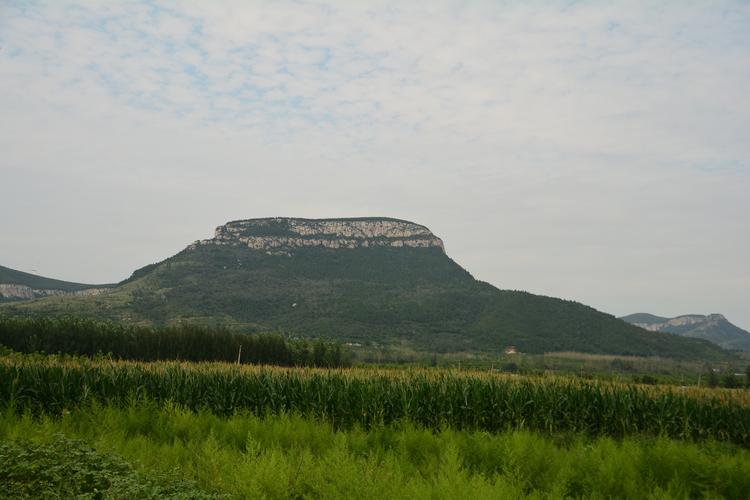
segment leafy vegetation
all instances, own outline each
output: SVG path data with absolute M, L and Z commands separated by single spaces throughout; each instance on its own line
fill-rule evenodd
M 141 363 L 16 356 L 0 358 L 0 401 L 17 411 L 58 414 L 96 402 L 121 407 L 133 402 L 171 402 L 192 409 L 204 408 L 222 416 L 246 410 L 259 415 L 292 412 L 329 421 L 335 427 L 348 428 L 359 426 L 366 428 L 405 420 L 429 429 L 452 428 L 498 432 L 510 429 L 530 429 L 549 433 L 572 432 L 619 437 L 634 434 L 647 434 L 699 440 L 709 438 L 750 446 L 750 394 L 743 390 L 675 389 L 669 387 L 625 385 L 559 377 L 538 378 L 426 369 L 403 371 L 367 369 L 325 370 L 163 362 Z
M 740 376 L 731 371 L 726 371 L 721 374 L 718 373 L 712 369 L 707 372 L 705 376 L 706 383 L 708 387 L 713 387 L 735 388 L 746 387 L 750 388 L 750 366 L 747 366 L 745 374 L 739 374 Z
M 137 363 L 109 359 L 14 353 L 6 350 L 0 360 L 0 498 L 460 498 L 644 498 L 746 497 L 750 483 L 750 393 L 744 389 L 677 388 L 657 385 L 632 385 L 558 376 L 534 377 L 438 368 L 400 369 L 368 368 L 324 369 L 180 362 Z M 77 320 L 13 320 L 39 330 L 49 321 L 50 332 L 60 332 L 60 325 L 84 328 L 111 328 L 102 335 L 128 335 L 127 330 L 169 335 L 170 329 L 144 329 Z
M 151 474 L 159 478 L 148 477 L 135 471 L 129 463 L 115 455 L 97 452 L 81 441 L 68 439 L 61 434 L 43 437 L 49 442 L 33 442 L 25 438 L 6 442 L 0 442 L 0 483 L 2 487 L 0 498 L 16 499 L 23 498 L 66 499 L 71 498 L 152 499 L 171 498 L 178 499 L 221 498 L 216 495 L 210 495 L 196 488 L 192 483 L 180 478 L 161 473 Z
M 281 334 L 242 334 L 219 328 L 209 328 L 184 324 L 155 328 L 100 322 L 88 319 L 68 317 L 56 318 L 43 318 L 0 317 L 0 344 L 19 352 L 26 353 L 40 352 L 92 356 L 99 354 L 107 354 L 117 359 L 141 360 L 146 361 L 161 360 L 217 361 L 272 364 L 286 366 L 309 366 L 332 367 L 349 365 L 349 359 L 340 344 L 318 340 L 314 341 L 285 339 Z
M 172 405 L 131 405 L 124 408 L 94 406 L 64 414 L 60 417 L 0 414 L 0 438 L 4 449 L 52 448 L 53 460 L 20 455 L 17 451 L 12 454 L 15 469 L 68 469 L 61 477 L 70 478 L 77 463 L 98 478 L 104 468 L 111 484 L 125 484 L 138 493 L 129 498 L 150 498 L 142 483 L 165 489 L 165 478 L 173 478 L 172 489 L 187 493 L 181 498 L 199 498 L 207 493 L 226 494 L 231 498 L 357 498 L 368 499 L 397 498 L 420 499 L 487 498 L 745 498 L 750 488 L 750 451 L 719 442 L 689 443 L 660 438 L 632 437 L 617 440 L 570 434 L 547 436 L 526 431 L 510 431 L 497 434 L 449 429 L 434 432 L 406 424 L 334 431 L 329 424 L 294 415 L 258 416 L 243 413 L 224 418 L 207 412 L 194 412 Z M 24 481 L 36 491 L 54 491 L 54 487 L 76 488 L 76 484 L 47 481 L 25 474 Z M 128 498 L 116 495 L 104 482 L 104 498 Z M 61 447 L 75 442 L 70 457 Z M 105 457 L 101 467 L 94 458 Z M 56 435 L 68 436 L 63 442 Z M 130 467 L 119 465 L 126 460 Z
M 418 349 L 436 352 L 476 351 L 500 353 L 511 344 L 523 352 L 574 351 L 628 355 L 672 357 L 676 359 L 725 360 L 733 357 L 710 342 L 643 330 L 578 303 L 516 291 L 501 291 L 485 283 L 479 282 L 437 248 L 297 249 L 292 257 L 267 255 L 244 247 L 199 245 L 157 264 L 144 267 L 110 293 L 91 297 L 58 297 L 2 306 L 1 310 L 11 314 L 63 315 L 72 313 L 103 319 L 164 325 L 180 321 L 208 325 L 228 325 L 246 330 L 283 332 L 293 335 L 381 345 L 407 344 Z

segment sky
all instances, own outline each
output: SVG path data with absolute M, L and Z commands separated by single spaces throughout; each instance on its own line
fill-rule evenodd
M 644 1 L 287 2 L 221 1 L 0 1 L 0 265 L 66 280 L 96 283 L 124 280 L 136 268 L 167 258 L 228 220 L 271 216 L 322 217 L 389 216 L 419 222 L 443 239 L 448 254 L 477 278 L 497 286 L 576 300 L 617 316 L 641 311 L 664 315 L 722 313 L 739 326 L 750 330 L 750 2 Z

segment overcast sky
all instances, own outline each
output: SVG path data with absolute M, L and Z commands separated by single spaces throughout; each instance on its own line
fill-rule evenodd
M 111 282 L 126 278 L 135 268 L 169 257 L 227 220 L 271 216 L 333 217 L 390 215 L 424 224 L 445 241 L 447 253 L 477 278 L 498 286 L 577 300 L 616 315 L 642 311 L 663 315 L 719 312 L 747 330 L 750 326 L 750 3 L 746 2 L 360 2 L 37 2 L 0 0 L 0 265 L 72 281 Z

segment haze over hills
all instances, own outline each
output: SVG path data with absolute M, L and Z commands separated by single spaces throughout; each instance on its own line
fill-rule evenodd
M 217 228 L 214 238 L 195 242 L 174 256 L 135 271 L 132 276 L 107 293 L 84 297 L 53 297 L 2 306 L 0 310 L 14 314 L 78 314 L 100 318 L 154 324 L 182 321 L 235 326 L 249 330 L 278 330 L 294 335 L 335 338 L 344 341 L 408 345 L 418 349 L 437 351 L 500 351 L 511 344 L 523 352 L 573 351 L 714 360 L 726 358 L 729 354 L 707 341 L 647 331 L 579 303 L 517 291 L 501 290 L 475 279 L 445 254 L 442 241 L 424 226 L 403 220 L 384 218 L 325 219 L 265 218 L 230 222 Z
M 736 326 L 730 322 L 721 314 L 699 315 L 695 314 L 685 315 L 669 318 L 657 316 L 646 313 L 637 313 L 620 318 L 623 320 L 647 330 L 670 333 L 686 337 L 705 339 L 725 349 L 735 350 L 750 351 L 750 333 Z
M 67 295 L 96 295 L 117 285 L 111 284 L 99 284 L 95 285 L 70 282 L 48 278 L 0 266 L 0 302 L 27 300 L 41 297 Z

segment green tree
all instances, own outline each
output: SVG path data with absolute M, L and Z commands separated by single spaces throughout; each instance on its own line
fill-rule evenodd
M 717 374 L 713 369 L 709 369 L 709 371 L 706 378 L 708 386 L 713 388 L 718 386 L 719 382 L 719 379 Z
M 734 374 L 730 372 L 726 372 L 722 378 L 722 386 L 726 388 L 736 388 L 741 386 L 740 382 Z

